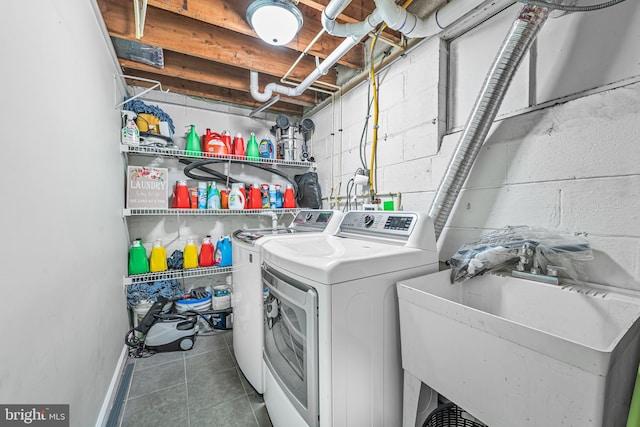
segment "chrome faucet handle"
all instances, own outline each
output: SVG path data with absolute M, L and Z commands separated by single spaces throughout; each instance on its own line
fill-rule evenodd
M 529 242 L 525 242 L 519 249 L 519 262 L 516 267 L 518 271 L 526 271 L 532 269 L 533 260 L 533 256 L 534 252 Z

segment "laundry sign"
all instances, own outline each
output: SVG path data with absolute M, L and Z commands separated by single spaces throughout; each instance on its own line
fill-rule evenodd
M 164 209 L 168 208 L 168 169 L 164 168 L 133 166 L 128 166 L 126 197 L 126 208 L 141 208 Z

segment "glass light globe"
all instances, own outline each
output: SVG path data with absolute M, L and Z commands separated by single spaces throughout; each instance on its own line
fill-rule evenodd
M 247 11 L 247 19 L 260 38 L 266 42 L 273 45 L 284 45 L 290 42 L 295 36 L 302 26 L 303 20 L 302 15 L 298 9 L 292 4 L 282 0 L 257 0 L 250 5 Z

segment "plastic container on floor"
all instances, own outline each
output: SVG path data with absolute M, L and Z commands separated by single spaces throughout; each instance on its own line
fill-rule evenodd
M 211 292 L 207 292 L 207 296 L 205 298 L 197 299 L 188 298 L 176 301 L 175 303 L 176 311 L 181 314 L 190 311 L 203 312 L 211 309 L 211 298 L 212 300 Z
M 213 287 L 212 307 L 215 310 L 222 310 L 227 309 L 231 307 L 231 287 L 224 285 L 221 285 Z
M 154 302 L 149 300 L 145 299 L 132 307 L 133 317 L 133 327 L 138 326 L 141 321 L 152 306 Z M 162 313 L 165 314 L 169 314 L 172 306 L 172 302 L 168 302 L 163 308 Z

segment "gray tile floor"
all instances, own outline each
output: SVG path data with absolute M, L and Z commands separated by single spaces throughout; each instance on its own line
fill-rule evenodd
M 135 363 L 133 374 L 121 415 L 120 427 L 173 427 L 177 426 L 190 427 L 272 427 L 267 411 L 262 398 L 247 381 L 238 367 L 233 353 L 232 330 L 215 332 L 211 335 L 198 335 L 193 349 L 185 352 L 157 353 L 147 358 L 129 359 L 129 363 Z

